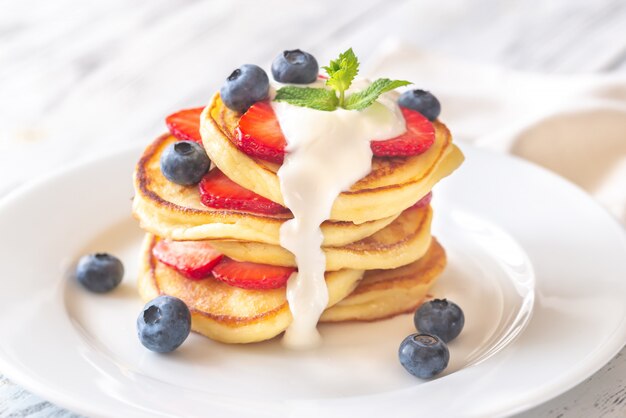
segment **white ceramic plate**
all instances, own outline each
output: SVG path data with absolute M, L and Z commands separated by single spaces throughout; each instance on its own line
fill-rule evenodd
M 461 336 L 450 344 L 452 362 L 444 375 L 432 381 L 421 381 L 404 372 L 397 359 L 397 346 L 413 329 L 410 314 L 375 323 L 321 326 L 325 345 L 311 352 L 289 352 L 277 341 L 245 346 L 227 346 L 192 335 L 177 352 L 163 356 L 144 350 L 135 336 L 135 320 L 142 306 L 135 292 L 135 277 L 141 232 L 130 215 L 131 171 L 140 149 L 134 149 L 71 168 L 15 192 L 0 203 L 0 239 L 3 275 L 0 284 L 0 369 L 18 384 L 62 406 L 90 416 L 183 416 L 328 417 L 435 416 L 491 416 L 517 412 L 543 402 L 575 385 L 606 363 L 623 346 L 626 336 L 626 241 L 623 229 L 584 193 L 556 176 L 520 160 L 464 147 L 467 160 L 462 168 L 435 188 L 435 233 L 449 253 L 449 266 L 432 295 L 454 299 L 466 312 L 466 326 Z M 73 264 L 84 252 L 108 251 L 122 257 L 128 271 L 122 285 L 109 295 L 90 295 L 69 278 Z

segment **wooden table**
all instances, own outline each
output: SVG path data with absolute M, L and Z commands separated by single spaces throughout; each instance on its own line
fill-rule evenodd
M 434 1 L 383 0 L 313 1 L 188 1 L 140 0 L 80 1 L 6 0 L 0 3 L 0 183 L 0 196 L 27 180 L 81 157 L 132 142 L 144 142 L 164 129 L 162 117 L 175 108 L 203 103 L 231 70 L 245 61 L 267 66 L 279 50 L 299 47 L 314 53 L 323 62 L 352 45 L 365 65 L 382 41 L 399 38 L 422 49 L 470 61 L 491 63 L 519 70 L 558 73 L 599 72 L 626 72 L 626 2 L 622 0 L 556 0 L 536 3 L 520 0 Z M 520 416 L 527 417 L 626 417 L 626 355 L 624 350 L 595 375 L 563 395 Z M 67 417 L 73 415 L 25 391 L 0 375 L 0 417 Z

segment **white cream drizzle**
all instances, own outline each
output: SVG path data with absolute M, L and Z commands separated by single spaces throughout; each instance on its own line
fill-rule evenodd
M 284 223 L 280 231 L 280 244 L 294 254 L 298 269 L 289 280 L 287 286 L 287 298 L 294 321 L 286 331 L 283 341 L 286 346 L 293 348 L 307 348 L 320 344 L 320 336 L 316 326 L 320 316 L 328 303 L 328 292 L 325 280 L 325 256 L 321 248 L 323 237 L 320 227 L 321 223 L 330 218 L 331 209 L 335 200 L 340 193 L 347 190 L 371 171 L 372 152 L 369 141 L 389 139 L 402 134 L 406 129 L 404 120 L 396 102 L 397 96 L 391 92 L 383 95 L 371 106 L 361 111 L 340 109 L 330 112 L 295 106 L 282 102 L 271 102 L 287 143 L 285 160 L 278 173 L 282 195 L 285 203 L 295 217 Z M 369 80 L 356 80 L 348 93 L 364 89 L 369 84 Z M 317 88 L 323 85 L 321 81 L 314 84 Z

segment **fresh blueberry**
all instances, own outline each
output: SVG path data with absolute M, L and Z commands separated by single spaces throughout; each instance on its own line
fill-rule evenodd
M 156 298 L 146 304 L 137 319 L 137 328 L 138 336 L 142 344 L 151 351 L 162 353 L 171 352 L 180 346 L 189 335 L 191 328 L 191 315 L 189 310 L 185 303 L 179 299 L 171 296 L 164 295 Z
M 399 349 L 399 359 L 404 368 L 410 373 L 415 376 L 424 379 L 430 378 L 440 373 L 447 367 L 449 360 L 449 351 L 445 343 L 438 337 L 426 334 L 412 334 L 403 340 Z
M 440 103 L 436 97 L 427 91 L 417 89 L 415 90 L 407 91 L 401 94 L 399 98 L 398 103 L 400 106 L 420 112 L 424 116 L 431 121 L 434 121 L 439 115 L 441 111 L 441 107 Z
M 463 312 L 459 306 L 445 299 L 435 299 L 424 304 L 415 312 L 414 319 L 414 323 L 417 330 L 422 333 L 432 334 L 437 336 L 447 343 L 457 337 L 463 329 L 464 323 L 464 316 Z
M 123 265 L 119 259 L 107 253 L 96 253 L 83 256 L 79 261 L 76 268 L 76 278 L 85 288 L 93 292 L 100 293 L 108 292 L 118 286 L 122 279 L 124 274 L 124 269 Z
M 222 100 L 227 107 L 238 112 L 244 112 L 254 103 L 267 99 L 269 95 L 269 79 L 265 71 L 258 66 L 251 64 L 245 64 L 231 73 L 227 78 L 220 90 L 220 95 Z
M 273 77 L 276 81 L 283 83 L 304 84 L 308 84 L 313 82 L 317 79 L 319 71 L 319 67 L 315 58 L 309 53 L 297 49 L 295 50 L 287 50 L 278 55 L 273 61 L 271 69 Z
M 169 145 L 161 155 L 160 164 L 161 170 L 164 176 L 169 180 L 177 184 L 184 185 L 192 185 L 198 183 L 207 172 L 210 166 L 210 161 L 203 147 L 199 144 L 193 141 L 179 141 Z

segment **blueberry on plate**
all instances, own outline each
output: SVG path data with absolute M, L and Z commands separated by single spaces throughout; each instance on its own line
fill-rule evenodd
M 77 265 L 75 274 L 77 279 L 84 287 L 90 291 L 98 293 L 106 293 L 118 286 L 122 279 L 124 274 L 124 268 L 122 262 L 116 257 L 106 253 L 97 253 L 82 256 Z
M 463 328 L 464 324 L 464 314 L 460 307 L 454 303 L 443 299 L 435 299 L 423 304 L 414 314 L 414 323 L 417 330 L 421 333 L 425 333 L 435 335 L 442 339 L 444 342 L 448 343 L 459 335 Z
M 170 181 L 180 185 L 190 185 L 197 184 L 209 170 L 210 166 L 210 160 L 202 146 L 194 141 L 178 141 L 168 146 L 164 151 L 160 159 L 160 166 L 163 175 Z
M 259 101 L 266 100 L 269 96 L 269 79 L 265 71 L 258 66 L 251 64 L 245 64 L 232 72 L 227 78 L 220 90 L 221 99 L 228 108 L 243 113 L 253 104 Z
M 285 50 L 274 59 L 271 69 L 273 77 L 276 81 L 283 83 L 304 84 L 308 84 L 313 82 L 317 79 L 319 71 L 319 67 L 315 58 L 309 53 L 297 49 L 295 50 Z
M 407 91 L 401 94 L 398 100 L 398 104 L 403 107 L 420 112 L 424 116 L 431 121 L 434 121 L 439 115 L 441 111 L 441 105 L 437 98 L 429 92 L 423 90 L 417 89 L 415 90 Z
M 181 345 L 189 335 L 191 328 L 191 315 L 189 310 L 185 303 L 179 299 L 171 296 L 164 295 L 156 298 L 146 304 L 137 319 L 137 330 L 139 339 L 144 346 L 150 350 L 155 352 L 164 353 L 173 351 Z
M 400 346 L 398 354 L 400 362 L 407 371 L 418 378 L 427 379 L 432 377 L 440 373 L 447 367 L 449 360 L 449 351 L 445 343 L 441 339 L 436 336 L 425 334 L 412 334 L 403 340 Z

